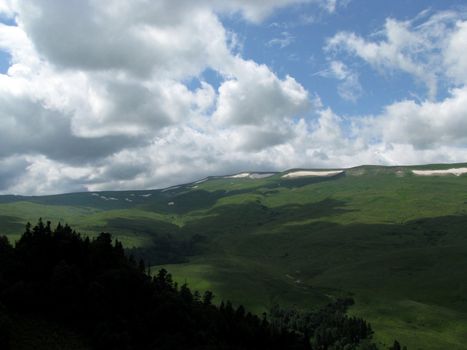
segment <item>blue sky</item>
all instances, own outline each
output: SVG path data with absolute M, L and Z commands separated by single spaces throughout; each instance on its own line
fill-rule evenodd
M 36 194 L 88 190 L 158 188 L 214 175 L 299 168 L 339 168 L 367 164 L 386 165 L 467 162 L 467 31 L 467 7 L 464 1 L 428 0 L 424 1 L 292 0 L 191 0 L 119 1 L 0 0 L 0 193 Z
M 7 53 L 9 52 L 1 51 L 0 52 L 0 73 L 6 73 L 8 69 L 10 64 L 9 63 L 11 59 L 11 56 Z
M 11 56 L 10 55 L 5 49 L 1 50 L 0 48 L 0 73 L 6 73 L 10 65 Z M 15 25 L 15 21 L 12 19 L 5 16 L 0 16 L 0 23 L 3 23 L 7 25 Z
M 320 75 L 319 73 L 328 69 L 329 61 L 333 58 L 323 50 L 327 40 L 339 31 L 352 31 L 366 38 L 380 32 L 387 17 L 403 21 L 412 21 L 425 11 L 427 16 L 440 11 L 465 11 L 465 1 L 443 1 L 425 0 L 405 1 L 401 0 L 389 1 L 368 1 L 352 1 L 338 9 L 333 13 L 328 13 L 325 9 L 317 10 L 315 4 L 300 4 L 278 11 L 264 22 L 259 24 L 245 22 L 241 17 L 225 17 L 223 21 L 227 28 L 238 34 L 243 49 L 242 53 L 246 57 L 267 65 L 281 76 L 288 74 L 294 77 L 304 86 L 311 91 L 315 91 L 321 98 L 324 104 L 332 107 L 337 114 L 379 114 L 382 108 L 392 102 L 403 99 L 413 94 L 423 98 L 426 94 L 426 88 L 412 79 L 409 75 L 396 71 L 384 76 L 357 58 L 346 57 L 346 63 L 358 71 L 363 91 L 357 101 L 347 101 L 336 94 L 338 81 Z M 284 48 L 277 44 L 267 44 L 276 39 L 283 39 L 288 37 L 292 40 Z M 445 97 L 447 86 L 439 91 L 439 97 Z

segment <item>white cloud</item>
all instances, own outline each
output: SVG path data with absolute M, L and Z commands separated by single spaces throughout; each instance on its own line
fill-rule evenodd
M 381 134 L 381 140 L 386 143 L 411 145 L 416 149 L 432 149 L 446 145 L 453 147 L 461 147 L 467 145 L 467 87 L 454 89 L 449 97 L 440 102 L 424 101 L 419 103 L 409 100 L 395 103 L 387 107 L 384 113 L 371 121 L 371 128 L 377 128 Z
M 466 22 L 462 22 L 462 15 L 454 12 L 442 12 L 433 15 L 424 22 L 418 25 L 419 17 L 412 21 L 399 21 L 391 18 L 387 19 L 383 29 L 376 35 L 384 37 L 378 41 L 368 40 L 351 32 L 340 32 L 328 40 L 326 47 L 328 51 L 337 54 L 343 50 L 362 59 L 382 72 L 387 69 L 400 70 L 410 74 L 427 87 L 429 97 L 434 100 L 437 95 L 437 86 L 440 79 L 451 79 L 455 73 L 460 73 L 461 77 L 457 79 L 463 82 L 467 74 L 460 59 L 455 58 L 461 51 L 466 49 L 464 26 Z M 446 72 L 451 75 L 446 77 Z
M 220 11 L 230 10 L 234 12 L 241 12 L 245 18 L 253 22 L 259 22 L 272 13 L 276 9 L 296 4 L 302 4 L 311 3 L 316 4 L 323 8 L 330 13 L 333 13 L 340 6 L 346 7 L 350 0 L 219 0 L 212 0 L 211 3 Z
M 324 5 L 328 12 L 332 13 L 333 12 L 336 10 L 337 2 L 337 0 L 328 0 Z
M 282 49 L 288 46 L 292 43 L 294 42 L 295 38 L 289 32 L 283 31 L 285 32 L 282 32 L 280 37 L 278 37 L 274 38 L 269 41 L 268 41 L 266 45 L 270 47 L 276 46 Z
M 451 36 L 448 37 L 446 50 L 444 54 L 444 60 L 443 65 L 447 70 L 446 72 L 449 77 L 459 84 L 467 84 L 467 59 L 465 59 L 465 52 L 467 52 L 467 21 L 458 21 L 456 24 L 456 29 Z
M 367 149 L 372 151 L 384 163 L 414 163 L 428 161 L 434 162 L 442 160 L 445 151 L 444 161 L 465 161 L 462 151 L 467 144 L 466 131 L 467 127 L 467 66 L 462 53 L 467 52 L 467 24 L 464 13 L 448 12 L 440 12 L 427 17 L 429 12 L 425 11 L 411 21 L 398 21 L 394 19 L 387 19 L 383 30 L 375 35 L 385 37 L 378 41 L 365 39 L 354 33 L 341 32 L 329 39 L 326 49 L 336 55 L 343 51 L 359 57 L 378 69 L 398 69 L 406 72 L 425 83 L 429 91 L 428 98 L 418 102 L 410 99 L 406 99 L 386 106 L 382 114 L 366 118 L 353 118 L 353 132 L 368 145 Z M 331 61 L 330 74 L 341 80 L 348 78 L 347 66 L 339 61 Z M 435 100 L 437 87 L 441 82 L 449 87 L 448 96 L 441 100 Z
M 0 132 L 0 160 L 6 169 L 0 175 L 1 191 L 25 193 L 46 193 L 70 190 L 158 186 L 174 179 L 174 175 L 187 172 L 178 179 L 193 179 L 197 173 L 205 175 L 207 171 L 227 172 L 254 161 L 246 161 L 249 151 L 259 152 L 286 142 L 294 136 L 293 119 L 309 111 L 308 93 L 293 77 L 280 78 L 267 67 L 244 59 L 235 52 L 235 36 L 225 30 L 216 13 L 241 13 L 247 20 L 260 21 L 275 8 L 303 2 L 294 0 L 262 1 L 204 1 L 195 5 L 190 1 L 127 2 L 116 0 L 105 4 L 98 1 L 39 1 L 0 1 L 0 11 L 16 18 L 17 26 L 0 25 L 0 49 L 8 51 L 13 59 L 7 74 L 0 74 L 0 117 L 2 121 Z M 189 89 L 185 82 L 190 79 L 199 79 L 207 68 L 216 71 L 221 79 L 219 90 L 201 80 L 198 89 Z M 13 182 L 7 179 L 15 171 L 21 174 L 21 182 Z M 191 166 L 200 170 L 185 172 Z M 209 165 L 215 158 L 219 165 Z
M 266 0 L 268 1 L 260 0 L 227 0 L 215 1 L 210 1 L 218 10 L 222 11 L 229 10 L 233 12 L 241 12 L 245 18 L 253 22 L 259 22 L 269 15 L 275 10 L 279 8 L 302 3 L 314 2 L 316 0 Z
M 319 74 L 325 77 L 333 77 L 341 81 L 338 85 L 338 93 L 340 97 L 346 100 L 350 101 L 355 102 L 362 96 L 363 90 L 359 80 L 359 75 L 355 72 L 349 69 L 349 68 L 346 64 L 342 62 L 337 60 L 330 61 L 330 66 L 329 70 L 324 71 Z
M 443 152 L 450 152 L 449 160 L 460 159 L 465 118 L 465 64 L 459 57 L 465 42 L 465 25 L 461 20 L 437 31 L 448 35 L 443 43 L 446 53 L 440 61 L 451 69 L 444 75 L 456 78 L 459 85 L 445 101 L 418 103 L 406 101 L 390 105 L 382 115 L 365 118 L 365 124 L 357 118 L 344 118 L 337 115 L 291 76 L 280 77 L 267 66 L 242 57 L 235 47 L 235 33 L 228 33 L 219 19 L 219 14 L 238 13 L 249 21 L 261 21 L 279 7 L 307 2 L 306 0 L 234 1 L 165 1 L 149 2 L 144 0 L 103 2 L 99 1 L 0 1 L 0 10 L 14 16 L 18 26 L 0 25 L 0 49 L 9 51 L 13 59 L 7 74 L 0 74 L 0 192 L 34 194 L 86 190 L 145 188 L 166 186 L 210 175 L 219 175 L 247 170 L 277 170 L 294 167 L 340 167 L 368 163 L 439 159 Z M 411 64 L 419 65 L 420 58 L 411 51 L 426 47 L 419 40 L 428 29 L 408 23 L 399 31 L 387 24 L 388 40 L 374 43 L 349 33 L 340 34 L 353 40 L 346 51 L 356 52 L 375 66 L 406 67 L 411 71 Z M 343 98 L 354 100 L 360 95 L 359 75 L 337 58 L 331 64 L 329 74 L 340 80 L 339 91 Z M 218 89 L 202 80 L 205 69 L 214 70 L 219 77 Z M 331 13 L 343 2 L 309 0 L 319 6 L 327 6 Z M 343 44 L 337 35 L 329 48 L 341 49 Z M 426 128 L 425 139 L 415 135 L 417 127 Z M 410 52 L 398 59 L 397 50 Z M 188 81 L 194 81 L 199 87 L 190 89 Z M 422 69 L 433 61 L 422 59 Z M 440 26 L 446 19 L 431 20 Z M 386 58 L 387 49 L 394 52 Z M 426 28 L 436 28 L 427 22 Z M 442 74 L 436 71 L 435 80 Z
M 307 91 L 289 75 L 282 81 L 264 65 L 259 65 L 252 61 L 236 60 L 233 70 L 234 77 L 225 81 L 220 87 L 216 110 L 213 115 L 215 121 L 224 125 L 261 125 L 295 117 L 306 111 L 309 104 Z
M 148 2 L 141 0 L 130 3 L 115 0 L 104 3 L 96 1 L 77 1 L 69 2 L 38 0 L 33 2 L 29 1 L 19 2 L 17 8 L 19 25 L 28 35 L 40 54 L 58 67 L 92 71 L 118 71 L 135 76 L 139 79 L 147 79 L 155 76 L 160 77 L 179 79 L 197 75 L 209 66 L 217 66 L 230 55 L 226 42 L 226 32 L 214 13 L 201 6 L 195 6 L 190 2 L 182 1 L 174 3 L 167 1 Z
M 5 17 L 10 18 L 14 16 L 14 12 L 13 7 L 14 0 L 0 0 L 0 13 L 4 15 Z

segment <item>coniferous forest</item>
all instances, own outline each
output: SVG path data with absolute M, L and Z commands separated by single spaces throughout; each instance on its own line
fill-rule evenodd
M 126 254 L 121 242 L 113 240 L 109 233 L 102 233 L 95 239 L 83 237 L 68 226 L 59 224 L 55 229 L 39 220 L 38 224 L 32 228 L 30 224 L 14 246 L 4 237 L 0 237 L 0 349 L 14 349 L 14 335 L 15 321 L 19 316 L 50 321 L 64 326 L 82 337 L 91 349 L 306 349 L 378 349 L 371 341 L 372 332 L 370 324 L 361 319 L 348 317 L 345 313 L 352 300 L 338 300 L 318 311 L 308 313 L 274 308 L 268 316 L 258 317 L 246 311 L 243 306 L 234 307 L 230 302 L 213 303 L 213 294 L 207 290 L 203 295 L 191 291 L 187 285 L 178 285 L 172 281 L 170 274 L 163 269 L 151 276 L 143 260 L 137 261 Z

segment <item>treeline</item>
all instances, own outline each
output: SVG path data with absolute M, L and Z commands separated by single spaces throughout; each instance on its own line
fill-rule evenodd
M 246 312 L 242 307 L 235 308 L 229 302 L 218 307 L 212 304 L 212 293 L 206 292 L 202 297 L 197 293 L 192 293 L 186 285 L 178 286 L 164 269 L 152 277 L 147 274 L 144 262 L 136 262 L 127 256 L 120 242 L 113 242 L 110 234 L 102 233 L 96 239 L 83 238 L 68 226 L 59 225 L 53 230 L 50 224 L 40 221 L 34 228 L 29 227 L 13 247 L 4 236 L 0 240 L 0 349 L 4 350 L 9 348 L 11 324 L 9 318 L 14 315 L 29 315 L 66 325 L 70 329 L 75 330 L 89 341 L 94 349 L 130 350 L 163 349 L 305 349 L 303 337 L 292 332 L 274 328 L 265 320 Z
M 59 225 L 53 230 L 49 221 L 45 224 L 41 221 L 32 228 L 28 225 L 24 233 L 14 246 L 4 237 L 0 237 L 0 349 L 9 350 L 14 330 L 14 318 L 19 315 L 58 323 L 82 336 L 93 349 L 136 350 L 169 349 L 217 349 L 221 350 L 260 349 L 307 349 L 311 350 L 352 349 L 377 349 L 371 342 L 372 329 L 364 320 L 346 317 L 348 301 L 338 301 L 315 313 L 302 313 L 282 310 L 278 307 L 272 310 L 268 320 L 265 316 L 260 318 L 248 312 L 241 306 L 235 307 L 229 302 L 222 302 L 219 307 L 213 304 L 213 294 L 207 291 L 202 295 L 191 291 L 187 285 L 178 286 L 164 269 L 151 277 L 143 260 L 137 261 L 126 254 L 121 243 L 113 240 L 109 233 L 101 233 L 96 239 L 81 236 L 66 225 Z
M 368 350 L 376 350 L 377 346 L 371 340 L 373 333 L 370 324 L 361 318 L 354 317 L 350 317 L 346 314 L 348 307 L 354 303 L 353 299 L 348 298 L 346 299 L 339 299 L 332 303 L 317 311 L 309 312 L 303 312 L 293 309 L 282 309 L 278 306 L 275 306 L 271 309 L 269 314 L 272 325 L 278 328 L 285 329 L 299 333 L 310 339 L 312 349 L 320 349 L 351 350 L 355 349 Z
M 273 306 L 269 312 L 269 320 L 272 326 L 278 329 L 284 329 L 302 335 L 309 340 L 310 348 L 314 350 L 379 350 L 378 346 L 373 342 L 372 337 L 374 333 L 369 323 L 363 319 L 358 317 L 351 317 L 347 315 L 348 307 L 354 304 L 353 298 L 340 299 L 328 304 L 319 310 L 306 312 L 295 309 L 284 309 L 277 305 Z M 407 346 L 402 346 L 396 339 L 391 347 L 387 348 L 390 350 L 407 350 Z

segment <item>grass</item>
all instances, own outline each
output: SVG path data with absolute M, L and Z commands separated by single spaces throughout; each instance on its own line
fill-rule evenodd
M 338 296 L 352 295 L 357 303 L 350 311 L 369 320 L 375 329 L 378 343 L 390 344 L 396 338 L 411 349 L 467 349 L 467 284 L 464 273 L 467 269 L 467 176 L 420 177 L 412 175 L 409 167 L 358 167 L 336 177 L 284 180 L 280 174 L 259 180 L 215 178 L 195 185 L 191 184 L 167 191 L 115 192 L 105 195 L 124 200 L 134 194 L 135 202 L 112 204 L 87 196 L 74 194 L 67 203 L 66 194 L 49 202 L 46 197 L 34 201 L 0 201 L 0 230 L 11 235 L 27 220 L 34 221 L 38 216 L 55 221 L 66 221 L 82 232 L 93 235 L 101 231 L 112 231 L 128 247 L 150 245 L 154 235 L 168 233 L 182 237 L 199 233 L 208 238 L 203 251 L 185 264 L 154 266 L 153 271 L 164 266 L 179 284 L 188 283 L 191 288 L 200 291 L 213 290 L 217 302 L 228 299 L 260 314 L 276 303 L 286 307 L 315 308 Z M 430 169 L 460 167 L 465 165 L 426 166 Z
M 357 305 L 351 310 L 351 314 L 358 316 L 363 316 L 372 323 L 373 328 L 377 330 L 375 339 L 378 343 L 389 346 L 396 337 L 402 344 L 410 344 L 410 349 L 464 349 L 467 341 L 467 335 L 465 331 L 467 327 L 467 319 L 465 314 L 446 308 L 405 299 L 396 300 L 392 299 L 380 299 L 374 296 L 364 296 L 357 299 Z

